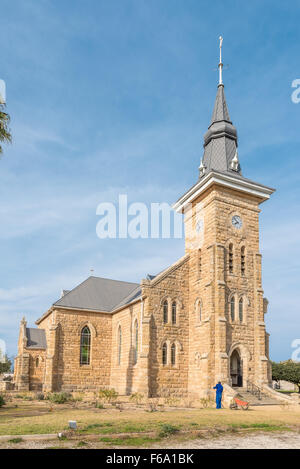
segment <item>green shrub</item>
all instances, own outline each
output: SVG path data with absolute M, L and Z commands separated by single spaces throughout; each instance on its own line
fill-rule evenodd
M 142 402 L 144 397 L 142 393 L 141 393 L 135 392 L 137 393 L 133 393 L 130 397 L 130 401 L 132 401 L 136 403 L 138 405 L 140 405 Z
M 103 403 L 100 403 L 96 401 L 95 406 L 95 408 L 102 409 L 104 409 L 104 407 Z
M 20 443 L 24 440 L 22 438 L 18 437 L 19 438 L 14 438 L 7 441 L 10 443 Z
M 41 400 L 40 401 L 45 399 L 45 395 L 42 393 L 36 393 L 35 395 L 35 399 L 37 400 Z
M 5 404 L 6 403 L 4 398 L 3 395 L 0 394 L 0 408 L 4 406 Z
M 113 389 L 100 389 L 99 392 L 99 398 L 100 398 L 109 403 L 110 403 L 118 398 L 118 393 L 115 389 L 111 388 Z
M 70 393 L 62 392 L 58 393 L 55 393 L 49 394 L 48 399 L 52 402 L 58 404 L 62 404 L 72 400 L 72 397 Z
M 167 437 L 176 433 L 179 431 L 179 428 L 170 424 L 164 424 L 161 426 L 161 430 L 159 433 L 159 437 L 162 438 Z

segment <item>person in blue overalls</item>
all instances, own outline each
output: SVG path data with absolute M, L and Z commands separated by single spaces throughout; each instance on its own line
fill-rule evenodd
M 220 381 L 218 383 L 213 389 L 216 389 L 216 407 L 217 409 L 221 409 L 222 408 L 221 404 L 222 398 L 223 387 Z

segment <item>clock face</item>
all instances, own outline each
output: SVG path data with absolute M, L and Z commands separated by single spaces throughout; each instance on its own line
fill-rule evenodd
M 240 229 L 242 226 L 242 220 L 240 216 L 236 215 L 235 214 L 232 218 L 232 224 L 235 228 Z

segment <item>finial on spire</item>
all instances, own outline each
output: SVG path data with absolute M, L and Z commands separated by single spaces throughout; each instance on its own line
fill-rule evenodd
M 220 51 L 219 66 L 218 64 L 219 72 L 219 85 L 221 85 L 223 84 L 222 77 L 222 71 L 223 67 L 222 58 L 222 48 L 223 38 L 221 35 L 219 38 L 220 43 L 219 45 Z

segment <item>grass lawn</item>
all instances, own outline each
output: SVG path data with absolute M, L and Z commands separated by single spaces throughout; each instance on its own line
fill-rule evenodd
M 136 446 L 140 447 L 152 444 L 166 437 L 187 434 L 191 439 L 195 435 L 199 436 L 199 431 L 209 429 L 218 432 L 227 431 L 248 430 L 253 431 L 258 430 L 269 431 L 291 429 L 300 430 L 300 406 L 294 406 L 290 408 L 283 406 L 252 407 L 248 411 L 224 409 L 218 410 L 212 408 L 198 409 L 168 409 L 164 411 L 148 412 L 142 409 L 138 410 L 126 409 L 121 412 L 115 409 L 75 408 L 64 404 L 54 406 L 51 411 L 48 402 L 40 402 L 12 401 L 0 410 L 0 435 L 9 435 L 16 436 L 20 435 L 57 433 L 68 429 L 68 420 L 76 420 L 78 427 L 77 435 L 83 440 L 90 435 L 97 435 L 98 440 L 108 445 Z M 84 445 L 84 441 L 78 444 Z

